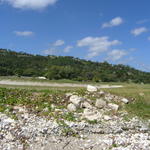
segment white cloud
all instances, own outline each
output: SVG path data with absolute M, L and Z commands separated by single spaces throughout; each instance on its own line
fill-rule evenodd
M 53 45 L 54 47 L 55 45 L 55 47 L 64 45 L 66 43 L 62 40 L 58 40 L 54 42 Z
M 137 28 L 131 31 L 131 35 L 132 34 L 135 36 L 137 36 L 143 33 L 148 31 L 149 30 L 145 27 L 139 27 L 141 28 Z
M 72 46 L 68 46 L 64 48 L 64 52 L 66 53 L 70 52 L 70 50 L 74 47 Z
M 80 47 L 88 47 L 89 52 L 87 57 L 90 58 L 97 56 L 101 53 L 109 50 L 110 47 L 111 49 L 111 46 L 115 46 L 116 45 L 121 44 L 121 42 L 117 40 L 110 41 L 109 38 L 110 37 L 105 36 L 103 37 L 87 37 L 82 39 L 77 42 L 77 46 Z
M 58 0 L 0 0 L 2 2 L 6 2 L 11 5 L 15 8 L 26 9 L 42 9 L 47 7 L 47 6 L 55 4 Z
M 116 50 L 112 50 L 112 51 L 108 53 L 108 58 L 106 59 L 114 61 L 120 60 L 120 59 L 128 54 L 125 50 L 121 50 L 115 49 Z
M 149 42 L 150 41 L 150 37 L 148 37 Z
M 123 19 L 121 17 L 118 17 L 114 18 L 109 22 L 104 23 L 102 26 L 102 28 L 112 27 L 117 26 L 118 26 L 123 23 Z
M 58 51 L 58 50 L 54 48 L 49 48 L 51 49 L 43 50 L 42 52 L 43 54 L 48 55 L 55 55 Z
M 24 37 L 28 36 L 32 36 L 34 33 L 31 31 L 14 31 L 14 33 L 18 36 L 24 36 Z

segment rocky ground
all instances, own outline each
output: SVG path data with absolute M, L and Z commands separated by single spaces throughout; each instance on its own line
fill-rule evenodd
M 52 106 L 54 112 L 62 115 L 68 113 L 68 117 L 57 118 L 53 117 L 49 118 L 48 117 L 40 116 L 29 111 L 26 107 L 22 106 L 14 106 L 12 112 L 17 116 L 17 120 L 12 119 L 8 116 L 3 113 L 0 113 L 0 149 L 5 150 L 69 150 L 150 150 L 150 120 L 144 121 L 136 117 L 129 117 L 128 113 L 123 109 L 125 105 L 128 105 L 133 99 L 128 100 L 128 99 L 100 91 L 98 91 L 96 87 L 88 86 L 87 89 L 86 95 L 82 97 L 74 93 L 66 93 L 65 97 L 68 101 L 66 108 L 59 109 Z M 43 111 L 47 112 L 48 108 L 46 108 Z M 92 100 L 96 97 L 100 97 L 94 100 Z

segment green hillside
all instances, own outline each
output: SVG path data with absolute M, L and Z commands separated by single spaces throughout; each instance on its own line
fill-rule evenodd
M 96 62 L 88 61 L 68 56 L 44 56 L 27 54 L 23 52 L 17 52 L 4 49 L 0 49 L 0 76 L 24 76 L 33 77 L 44 76 L 51 80 L 52 79 L 67 79 L 79 81 L 93 81 L 100 82 L 98 81 L 107 82 L 123 82 L 150 83 L 150 73 L 145 72 L 132 68 L 131 67 L 119 64 L 120 65 L 113 65 L 106 62 Z

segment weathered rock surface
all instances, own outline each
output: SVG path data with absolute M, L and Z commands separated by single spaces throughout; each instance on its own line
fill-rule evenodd
M 87 87 L 87 91 L 92 92 L 96 92 L 98 90 L 97 87 L 89 85 Z
M 127 104 L 128 102 L 129 104 L 129 100 L 125 98 L 122 98 L 121 101 Z
M 105 100 L 101 99 L 97 99 L 95 105 L 96 107 L 101 109 L 105 107 L 107 104 Z
M 100 114 L 101 113 L 96 110 L 92 109 L 84 109 L 84 111 L 83 116 L 88 120 L 92 121 L 96 120 L 99 121 L 101 119 L 102 115 Z
M 72 104 L 73 103 L 76 107 L 80 107 L 82 101 L 83 103 L 84 99 L 85 98 L 80 97 L 77 95 L 72 95 L 69 100 Z
M 108 107 L 113 110 L 118 111 L 119 107 L 119 105 L 111 103 L 110 104 L 109 102 Z
M 84 108 L 92 108 L 93 106 L 89 103 L 86 101 L 82 103 L 81 107 Z
M 150 121 L 143 121 L 136 117 L 126 120 L 125 121 L 124 116 L 127 116 L 127 112 L 123 112 L 122 111 L 120 115 L 119 107 L 120 103 L 117 105 L 112 102 L 120 102 L 121 98 L 117 96 L 113 95 L 109 93 L 100 93 L 96 92 L 103 98 L 100 98 L 95 101 L 83 98 L 77 95 L 70 94 L 66 95 L 67 99 L 67 104 L 64 109 L 57 108 L 57 106 L 52 104 L 54 113 L 62 115 L 62 118 L 57 119 L 53 117 L 43 117 L 32 113 L 28 111 L 25 107 L 17 106 L 13 107 L 13 113 L 17 116 L 18 120 L 15 120 L 4 114 L 0 112 L 0 149 L 3 150 L 63 150 L 61 149 L 68 150 L 111 150 L 150 150 Z M 70 114 L 74 114 L 75 120 L 72 115 L 68 117 L 75 121 L 69 121 L 63 118 L 66 113 Z M 124 99 L 120 105 L 128 105 L 129 101 Z M 118 114 L 116 115 L 110 112 L 115 110 Z M 47 107 L 42 110 L 48 112 Z M 72 135 L 77 135 L 77 137 L 70 136 Z M 96 94 L 93 92 L 89 94 Z M 105 100 L 102 99 L 105 98 L 109 98 Z M 106 101 L 108 102 L 108 106 L 106 102 Z M 68 136 L 63 136 L 65 134 Z
M 107 121 L 112 119 L 110 116 L 106 115 L 105 114 L 103 118 L 105 118 L 103 119 Z
M 77 109 L 75 105 L 71 103 L 71 104 L 68 105 L 67 108 L 69 112 L 75 112 Z

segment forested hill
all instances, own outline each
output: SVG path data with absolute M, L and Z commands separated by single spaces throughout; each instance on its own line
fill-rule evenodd
M 135 69 L 128 66 L 122 65 L 121 64 L 117 65 L 112 65 L 106 62 L 101 63 L 97 62 L 88 61 L 72 57 L 66 56 L 44 56 L 27 54 L 23 52 L 16 52 L 8 50 L 2 49 L 0 49 L 0 76 L 9 76 L 13 75 L 20 76 L 28 76 L 33 77 L 44 76 L 48 78 L 49 79 L 68 79 L 80 81 L 88 81 L 92 80 L 98 82 L 98 81 L 109 82 L 123 82 L 150 83 L 150 73 L 140 71 Z

